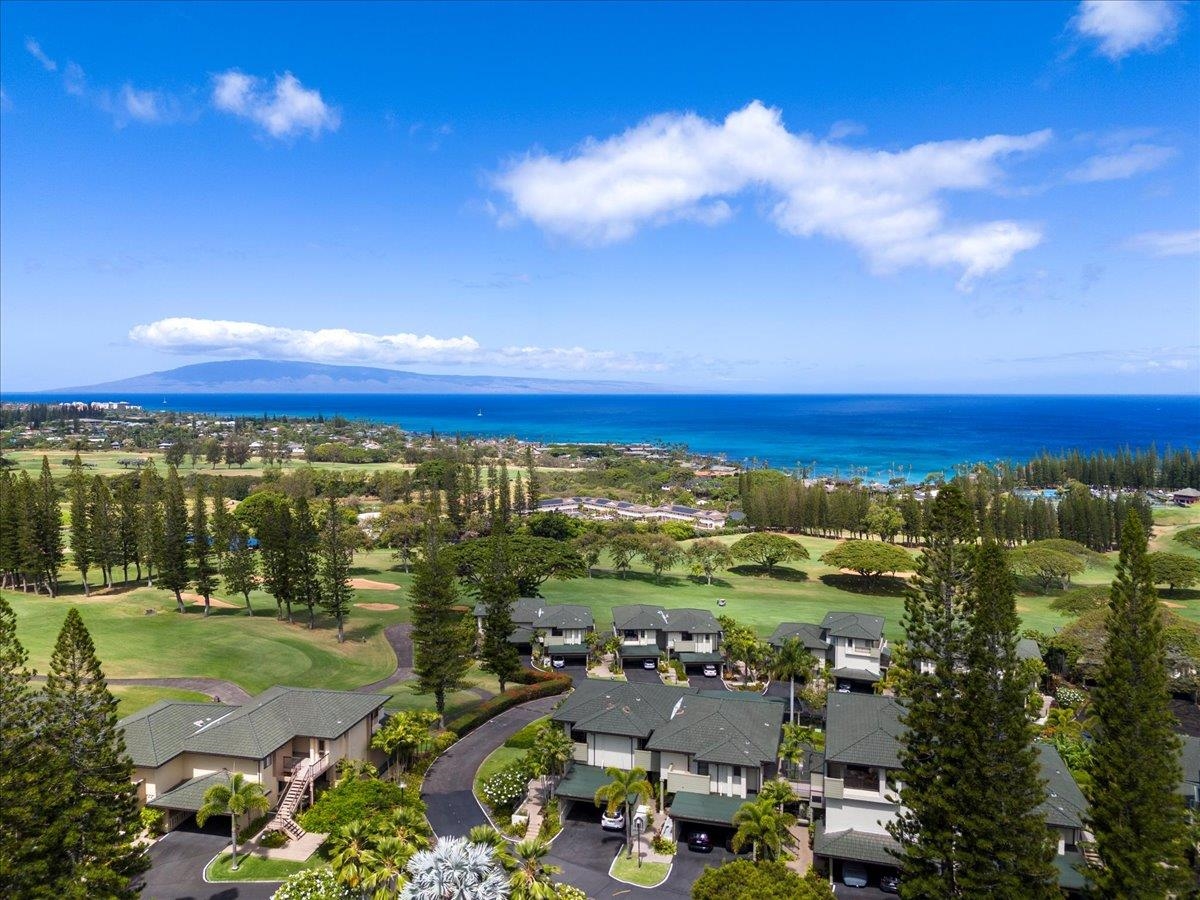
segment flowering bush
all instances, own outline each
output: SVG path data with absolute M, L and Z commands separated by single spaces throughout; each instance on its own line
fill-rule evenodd
M 1074 708 L 1080 706 L 1086 699 L 1085 693 L 1077 688 L 1062 686 L 1057 689 L 1055 693 L 1055 699 L 1060 707 Z
M 301 871 L 289 876 L 273 894 L 273 900 L 353 900 L 354 894 L 340 882 L 331 868 L 321 867 Z
M 510 763 L 485 781 L 481 788 L 482 795 L 494 813 L 506 812 L 510 813 L 526 795 L 530 775 L 528 764 L 522 759 Z

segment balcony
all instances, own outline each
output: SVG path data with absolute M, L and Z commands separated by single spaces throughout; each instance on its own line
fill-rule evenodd
M 588 744 L 580 742 L 573 742 L 572 759 L 576 762 L 584 764 L 588 764 Z
M 700 775 L 671 767 L 665 773 L 668 791 L 701 794 L 707 795 L 710 790 L 710 778 L 706 775 Z
M 633 763 L 635 767 L 639 767 L 648 772 L 652 767 L 652 756 L 650 751 L 646 750 L 634 750 Z
M 843 779 L 825 776 L 823 780 L 823 793 L 826 798 L 837 799 L 842 799 L 844 796 L 844 783 Z

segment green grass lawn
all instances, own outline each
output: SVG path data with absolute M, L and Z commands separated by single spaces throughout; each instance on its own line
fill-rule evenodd
M 653 863 L 643 861 L 639 868 L 636 854 L 631 858 L 627 857 L 623 849 L 615 859 L 610 869 L 610 876 L 628 882 L 644 887 L 652 887 L 656 886 L 665 880 L 669 873 L 669 865 L 665 863 Z
M 317 852 L 308 860 L 301 862 L 286 860 L 273 860 L 244 855 L 239 848 L 239 865 L 236 871 L 230 868 L 231 862 L 229 852 L 222 854 L 210 863 L 206 870 L 207 877 L 212 881 L 220 882 L 237 881 L 279 881 L 297 872 L 322 865 L 327 861 Z
M 528 752 L 525 750 L 501 746 L 491 753 L 483 762 L 475 774 L 473 788 L 476 797 L 483 803 L 482 790 L 482 785 L 491 777 L 508 764 L 523 757 Z
M 174 688 L 138 685 L 114 685 L 109 688 L 119 702 L 118 713 L 120 717 L 126 717 L 160 700 L 177 700 L 203 702 L 210 700 L 208 695 L 198 692 Z

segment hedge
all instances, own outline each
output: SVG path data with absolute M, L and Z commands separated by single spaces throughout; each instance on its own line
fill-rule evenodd
M 569 676 L 527 669 L 513 681 L 520 682 L 520 686 L 508 689 L 503 694 L 490 698 L 468 712 L 447 722 L 447 729 L 456 733 L 460 738 L 511 707 L 536 699 L 563 693 L 571 687 L 572 681 Z

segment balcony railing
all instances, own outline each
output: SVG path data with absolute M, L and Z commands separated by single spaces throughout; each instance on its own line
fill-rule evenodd
M 706 775 L 700 775 L 671 767 L 666 771 L 667 790 L 678 793 L 679 792 L 705 794 L 710 793 L 710 778 Z

